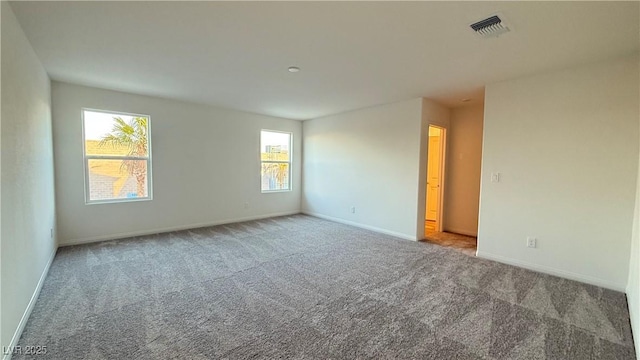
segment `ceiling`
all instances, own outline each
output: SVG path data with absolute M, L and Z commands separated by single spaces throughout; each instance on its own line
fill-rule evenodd
M 52 79 L 67 82 L 135 93 L 183 100 L 293 119 L 309 119 L 373 105 L 420 97 L 429 97 L 452 107 L 481 103 L 485 84 L 530 74 L 632 54 L 640 48 L 639 2 L 54 2 L 13 1 L 11 5 L 34 48 Z M 514 30 L 497 38 L 483 39 L 473 33 L 467 25 L 500 11 Z M 300 66 L 300 73 L 288 73 L 288 66 Z M 472 98 L 463 104 L 462 98 Z

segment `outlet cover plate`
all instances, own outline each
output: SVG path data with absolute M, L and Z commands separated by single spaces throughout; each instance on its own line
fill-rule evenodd
M 533 237 L 527 237 L 527 247 L 530 248 L 536 248 L 537 246 L 537 239 Z

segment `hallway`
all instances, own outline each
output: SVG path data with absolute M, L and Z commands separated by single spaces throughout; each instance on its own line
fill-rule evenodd
M 427 224 L 425 227 L 425 237 L 427 238 L 422 241 L 453 248 L 469 256 L 475 256 L 477 247 L 477 238 L 459 234 L 444 232 L 439 232 L 431 230 Z

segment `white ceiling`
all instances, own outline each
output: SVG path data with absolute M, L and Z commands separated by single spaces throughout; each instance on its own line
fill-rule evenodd
M 15 13 L 52 79 L 91 86 L 196 102 L 293 119 L 308 119 L 378 104 L 419 97 L 433 98 L 449 106 L 461 106 L 460 98 L 473 98 L 463 105 L 481 102 L 485 84 L 534 73 L 627 55 L 639 51 L 639 2 L 262 2 L 19 2 L 11 2 Z M 500 10 L 515 30 L 498 38 L 482 39 L 473 34 L 468 25 Z M 303 70 L 295 75 L 286 70 L 292 64 Z

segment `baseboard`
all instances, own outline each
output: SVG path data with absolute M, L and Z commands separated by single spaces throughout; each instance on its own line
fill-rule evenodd
M 471 231 L 462 229 L 450 228 L 446 227 L 448 228 L 444 228 L 443 231 L 458 234 L 473 237 L 477 237 L 477 231 Z
M 634 325 L 637 323 L 634 321 L 636 318 L 635 316 L 640 314 L 635 314 L 635 310 L 633 306 L 631 306 L 629 301 L 627 301 L 629 314 L 630 316 L 630 322 L 632 331 L 632 335 L 635 347 L 636 355 L 637 358 L 640 359 L 640 328 L 636 328 Z M 627 295 L 627 300 L 629 300 L 628 297 Z
M 45 280 L 48 274 L 51 265 L 54 259 L 57 252 L 57 246 L 56 246 L 47 263 L 43 271 L 34 291 L 27 307 L 25 310 L 16 330 L 7 348 L 8 349 L 13 349 L 17 344 L 20 338 L 37 300 Z M 10 360 L 12 356 L 12 353 L 8 353 L 3 355 L 3 360 Z
M 342 219 L 329 216 L 321 214 L 303 210 L 302 213 L 308 215 L 348 225 L 361 228 L 372 231 L 396 237 L 407 240 L 416 241 L 416 237 L 402 233 L 397 232 L 388 230 L 359 223 Z
M 60 247 L 99 242 L 139 236 L 156 234 L 169 232 L 185 230 L 197 228 L 227 224 L 239 222 L 257 220 L 274 217 L 299 214 L 301 211 L 291 211 L 287 212 L 273 213 L 270 214 L 246 217 L 221 220 L 211 222 L 199 223 L 169 227 L 160 228 L 121 233 L 111 234 L 92 237 L 60 241 Z
M 626 286 L 609 282 L 605 280 L 589 276 L 549 267 L 522 261 L 509 258 L 480 251 L 476 252 L 477 257 L 486 259 L 531 270 L 572 280 L 597 286 L 625 293 L 626 289 Z

